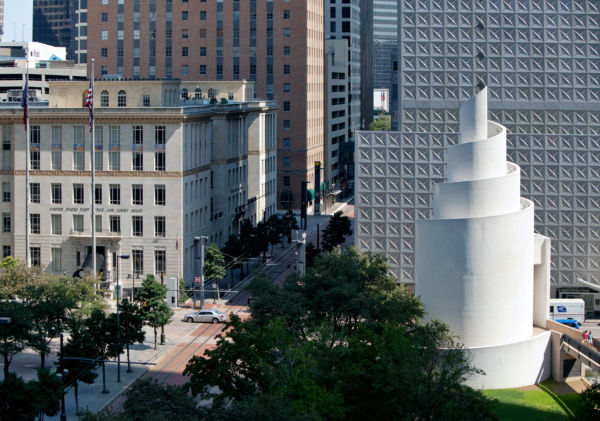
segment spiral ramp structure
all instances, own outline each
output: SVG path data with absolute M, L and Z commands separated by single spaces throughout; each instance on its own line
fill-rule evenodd
M 486 373 L 469 380 L 470 385 L 479 388 L 517 387 L 536 383 L 550 376 L 550 332 L 535 328 L 534 324 L 545 326 L 549 288 L 549 241 L 534 235 L 534 207 L 532 202 L 520 196 L 520 167 L 506 160 L 506 128 L 487 119 L 487 87 L 462 106 L 460 112 L 461 133 L 459 143 L 448 147 L 446 155 L 446 182 L 435 185 L 433 196 L 433 218 L 416 222 L 416 292 L 424 302 L 428 317 L 445 321 L 471 355 L 471 363 Z

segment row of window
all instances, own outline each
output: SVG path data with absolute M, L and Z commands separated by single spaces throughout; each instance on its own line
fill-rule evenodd
M 140 215 L 131 216 L 131 235 L 135 237 L 144 237 L 144 217 Z M 166 216 L 154 216 L 154 237 L 166 237 Z M 63 231 L 62 214 L 51 214 L 51 235 L 62 235 Z M 116 234 L 121 234 L 121 215 L 109 215 L 108 222 L 108 232 Z M 41 234 L 41 214 L 37 213 L 30 213 L 30 234 Z M 72 214 L 72 232 L 76 233 L 80 233 L 84 232 L 84 214 Z M 2 213 L 2 232 L 7 233 L 11 232 L 11 217 L 10 213 Z M 103 232 L 103 215 L 95 215 L 95 230 L 98 234 Z
M 144 275 L 144 250 L 134 249 L 131 252 L 132 273 L 136 275 Z M 51 247 L 51 261 L 49 267 L 50 271 L 57 273 L 63 273 L 62 256 L 62 251 L 61 247 Z M 154 264 L 155 274 L 161 274 L 166 272 L 166 250 L 154 250 Z M 34 266 L 41 266 L 41 248 L 33 245 L 30 249 L 31 264 Z M 12 250 L 10 245 L 2 245 L 3 257 L 12 256 Z M 81 266 L 81 254 L 77 251 L 77 266 Z M 116 257 L 113 261 L 116 262 Z
M 85 189 L 84 184 L 78 183 L 72 184 L 73 204 L 85 204 Z M 144 186 L 141 184 L 133 184 L 131 197 L 132 199 L 132 205 L 144 205 Z M 166 185 L 158 184 L 154 186 L 154 204 L 158 206 L 162 206 L 166 205 Z M 114 205 L 121 205 L 121 184 L 109 184 L 109 204 Z M 63 187 L 61 183 L 51 183 L 51 204 L 63 204 Z M 40 183 L 30 183 L 30 203 L 41 203 L 41 188 Z M 11 202 L 11 186 L 9 182 L 2 182 L 2 202 Z M 96 184 L 94 191 L 94 204 L 103 204 L 103 189 L 102 184 Z
M 108 141 L 109 145 L 108 160 L 108 171 L 120 171 L 121 166 L 120 135 L 120 126 L 108 126 Z M 154 126 L 154 171 L 166 171 L 166 131 L 165 126 Z M 85 170 L 85 126 L 73 126 L 74 131 L 73 142 L 73 170 Z M 143 160 L 144 126 L 133 126 L 133 133 L 132 168 L 135 172 L 144 170 Z M 30 169 L 39 170 L 41 166 L 41 133 L 40 126 L 30 126 Z M 51 169 L 56 170 L 62 170 L 62 126 L 52 126 Z M 104 127 L 100 126 L 95 129 L 95 139 L 94 168 L 99 171 L 103 170 L 104 164 L 103 158 L 104 144 Z

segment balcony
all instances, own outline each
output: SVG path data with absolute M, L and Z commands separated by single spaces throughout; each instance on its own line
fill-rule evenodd
M 123 237 L 121 232 L 114 232 L 107 230 L 102 230 L 100 231 L 96 231 L 96 239 L 119 240 Z M 90 238 L 91 240 L 92 234 L 90 231 L 78 231 L 71 229 L 68 235 L 72 238 Z

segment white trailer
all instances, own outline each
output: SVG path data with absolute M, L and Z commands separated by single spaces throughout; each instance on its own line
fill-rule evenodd
M 575 299 L 550 299 L 549 316 L 550 320 L 563 319 L 571 319 L 581 323 L 585 321 L 585 303 L 583 299 L 579 298 Z

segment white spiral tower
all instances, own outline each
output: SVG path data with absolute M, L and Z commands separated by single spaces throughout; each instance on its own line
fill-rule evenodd
M 507 384 L 497 381 L 495 371 L 501 366 L 499 376 L 509 375 L 501 361 L 490 361 L 490 355 L 502 355 L 508 359 L 507 349 L 517 344 L 517 358 L 523 358 L 522 344 L 528 343 L 533 338 L 534 276 L 534 207 L 532 202 L 520 197 L 520 167 L 506 160 L 506 128 L 487 119 L 487 87 L 462 106 L 460 111 L 461 135 L 458 144 L 448 147 L 446 156 L 447 164 L 447 181 L 436 185 L 433 196 L 433 219 L 418 221 L 416 229 L 416 292 L 422 298 L 429 318 L 445 321 L 467 349 L 476 350 L 476 359 L 485 353 L 484 360 L 476 363 L 491 376 L 477 384 L 482 387 L 508 387 L 514 385 L 511 379 Z M 515 380 L 524 384 L 535 383 L 528 380 Z

